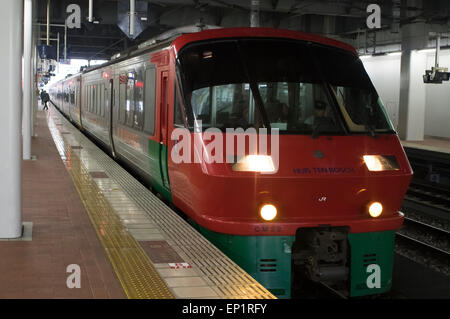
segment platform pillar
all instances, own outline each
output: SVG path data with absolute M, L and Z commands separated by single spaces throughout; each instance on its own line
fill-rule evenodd
M 428 28 L 425 22 L 420 18 L 420 11 L 415 10 L 407 11 L 407 15 L 411 23 L 402 26 L 402 52 L 401 61 L 399 113 L 398 122 L 398 132 L 399 136 L 402 140 L 419 141 L 424 139 L 425 111 L 426 93 L 422 75 L 425 74 L 426 64 L 426 55 L 417 51 L 427 47 L 428 41 Z M 417 8 L 422 8 L 422 0 L 407 0 L 408 7 Z
M 33 85 L 32 80 L 32 42 L 33 44 L 32 32 L 33 28 L 32 23 L 32 12 L 33 0 L 24 0 L 24 34 L 23 39 L 24 43 L 23 52 L 23 120 L 22 125 L 23 147 L 23 160 L 31 160 L 31 150 L 32 108 L 32 89 Z
M 23 20 L 23 1 L 11 0 L 2 0 L 0 14 L 0 33 L 3 44 L 0 54 L 0 69 L 2 73 L 0 80 L 0 94 L 2 98 L 2 113 L 0 117 L 0 148 L 2 152 L 2 162 L 0 166 L 0 238 L 16 238 L 21 236 L 21 183 L 22 145 L 21 136 L 22 90 L 21 86 L 22 74 L 22 42 Z

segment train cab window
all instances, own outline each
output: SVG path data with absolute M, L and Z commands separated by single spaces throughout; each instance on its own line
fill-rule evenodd
M 126 112 L 126 92 L 127 88 L 128 78 L 126 74 L 121 74 L 119 77 L 119 122 L 123 124 L 125 124 Z
M 203 130 L 211 126 L 221 129 L 243 127 L 255 127 L 278 128 L 282 134 L 330 134 L 371 133 L 375 131 L 392 132 L 382 104 L 361 63 L 355 54 L 345 50 L 299 41 L 280 39 L 241 39 L 214 40 L 189 44 L 179 51 L 177 70 L 180 76 L 184 99 L 183 103 L 189 127 L 193 128 L 194 119 L 202 121 Z
M 318 46 L 313 48 L 313 54 L 320 63 L 320 68 L 325 81 L 329 84 L 337 102 L 339 108 L 350 132 L 392 132 L 393 128 L 388 118 L 384 106 L 368 76 L 360 59 L 352 53 L 341 50 L 329 48 L 323 48 Z M 332 60 L 329 56 L 333 56 Z
M 144 116 L 144 74 L 143 70 L 139 70 L 134 74 L 136 75 L 135 84 L 135 107 L 134 112 L 133 127 L 139 130 L 142 130 L 143 126 Z
M 145 70 L 145 95 L 144 100 L 145 98 L 144 125 L 144 131 L 154 136 L 155 128 L 155 108 L 156 100 L 155 102 L 156 96 L 156 70 L 152 65 Z

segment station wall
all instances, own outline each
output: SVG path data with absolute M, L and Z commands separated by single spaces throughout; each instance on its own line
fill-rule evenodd
M 450 138 L 450 82 L 444 82 L 441 84 L 425 84 L 421 82 L 421 78 L 425 71 L 424 64 L 426 64 L 426 69 L 430 69 L 434 64 L 434 50 L 427 50 L 425 51 L 413 52 L 412 56 L 410 100 L 410 112 L 420 112 L 413 115 L 424 118 L 423 129 L 424 135 L 437 137 Z M 400 65 L 401 53 L 393 53 L 381 56 L 363 56 L 362 61 L 378 93 L 383 101 L 394 127 L 397 129 L 398 123 L 398 116 L 400 93 Z M 441 50 L 439 65 L 450 69 L 450 50 Z M 417 101 L 425 99 L 425 108 L 416 107 Z M 413 125 L 411 129 L 420 129 L 422 122 L 418 125 Z M 412 114 L 409 114 L 409 119 L 413 118 Z

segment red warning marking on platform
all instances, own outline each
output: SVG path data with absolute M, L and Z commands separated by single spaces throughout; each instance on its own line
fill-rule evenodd
M 186 263 L 169 263 L 170 268 L 173 269 L 179 269 L 192 268 L 192 266 L 190 264 Z

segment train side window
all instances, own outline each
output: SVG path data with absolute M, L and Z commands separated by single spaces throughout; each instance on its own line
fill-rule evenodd
M 100 90 L 100 114 L 103 118 L 104 117 L 105 101 L 105 88 L 104 84 L 102 84 Z
M 102 86 L 103 85 L 99 84 L 97 86 L 97 101 L 96 114 L 99 115 L 100 115 L 101 111 L 101 98 L 102 90 L 101 92 Z
M 144 123 L 144 131 L 149 134 L 154 135 L 155 131 L 155 108 L 156 100 L 155 102 L 156 94 L 156 69 L 152 66 L 151 66 L 145 70 L 145 103 L 144 118 L 145 116 Z
M 134 94 L 135 84 L 135 79 L 136 75 L 133 71 L 128 73 L 128 78 L 126 94 L 126 117 L 126 125 L 130 127 L 134 126 L 133 125 L 133 121 L 135 105 L 135 98 Z
M 97 103 L 97 85 L 94 85 L 93 88 L 92 107 L 93 105 L 92 112 L 94 114 L 96 113 Z
M 90 89 L 89 92 L 90 90 L 89 99 L 89 112 L 92 112 L 92 101 L 93 91 L 93 87 L 94 86 L 90 85 Z
M 135 97 L 135 105 L 134 114 L 133 127 L 141 131 L 143 127 L 144 111 L 144 73 L 142 69 L 141 69 L 136 72 L 135 91 L 134 89 Z
M 86 110 L 89 111 L 90 109 L 90 85 L 89 85 L 85 88 L 87 88 L 86 91 Z
M 126 93 L 128 78 L 126 74 L 121 74 L 119 78 L 119 121 L 120 123 L 125 124 L 125 117 L 126 97 Z
M 96 85 L 94 85 L 92 86 L 91 95 L 91 113 L 94 114 L 95 112 L 96 96 Z
M 88 102 L 88 112 L 91 112 L 92 100 L 92 85 L 90 85 L 89 88 L 88 93 L 89 91 Z
M 73 106 L 75 103 L 75 92 L 73 88 L 70 90 L 70 102 Z

